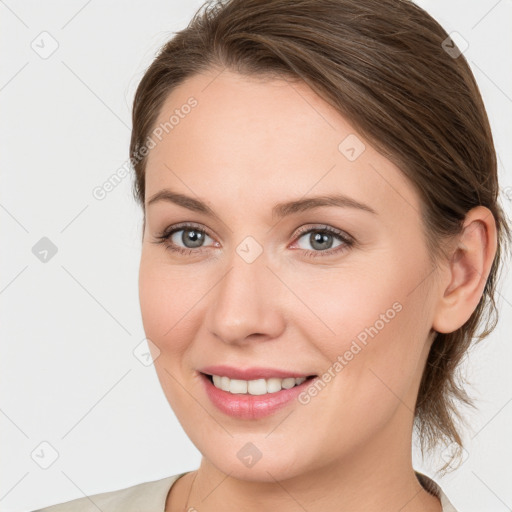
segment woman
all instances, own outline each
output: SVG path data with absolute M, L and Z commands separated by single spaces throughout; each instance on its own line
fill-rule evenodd
M 124 510 L 165 511 L 304 510 L 436 512 L 456 510 L 435 481 L 413 469 L 411 459 L 412 434 L 415 428 L 424 452 L 448 445 L 456 458 L 462 447 L 454 401 L 472 402 L 455 378 L 455 370 L 474 339 L 485 337 L 494 327 L 496 281 L 510 231 L 499 203 L 495 151 L 487 117 L 474 77 L 458 48 L 436 21 L 414 4 L 403 0 L 232 0 L 202 8 L 187 27 L 166 44 L 144 76 L 135 95 L 130 153 L 136 175 L 134 193 L 144 212 L 144 225 L 139 281 L 142 318 L 160 383 L 184 430 L 204 457 L 198 470 L 43 509 L 47 511 Z M 439 469 L 454 467 L 451 460 Z

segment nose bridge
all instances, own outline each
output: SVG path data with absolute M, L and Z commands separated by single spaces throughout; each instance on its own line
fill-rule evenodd
M 249 240 L 240 244 L 233 253 L 228 263 L 229 267 L 216 287 L 210 303 L 207 315 L 207 324 L 209 331 L 227 343 L 243 342 L 246 338 L 254 334 L 258 334 L 262 337 L 272 338 L 278 336 L 284 324 L 277 298 L 276 279 L 267 266 L 267 261 L 260 249 L 260 254 L 256 254 L 256 246 Z

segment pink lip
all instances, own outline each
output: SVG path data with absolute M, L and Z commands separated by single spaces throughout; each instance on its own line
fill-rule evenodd
M 225 365 L 214 365 L 199 369 L 200 372 L 211 375 L 225 376 L 231 379 L 250 380 L 254 380 L 263 378 L 267 379 L 272 377 L 281 378 L 293 377 L 296 378 L 307 377 L 313 375 L 313 373 L 303 374 L 292 371 L 260 367 L 255 367 L 243 369 L 232 367 Z
M 308 386 L 317 378 L 305 380 L 302 384 L 289 389 L 284 389 L 278 392 L 263 395 L 233 394 L 216 388 L 206 375 L 200 374 L 207 395 L 213 404 L 222 412 L 230 416 L 242 419 L 252 420 L 262 418 L 272 414 L 290 403 Z

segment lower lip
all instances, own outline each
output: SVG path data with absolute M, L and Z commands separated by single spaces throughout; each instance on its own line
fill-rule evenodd
M 239 394 L 233 394 L 215 387 L 208 377 L 200 372 L 201 381 L 203 381 L 207 395 L 215 406 L 221 411 L 229 416 L 244 419 L 259 419 L 270 415 L 284 407 L 292 401 L 308 386 L 318 377 L 308 379 L 299 385 L 289 389 L 283 389 L 278 392 L 261 395 Z

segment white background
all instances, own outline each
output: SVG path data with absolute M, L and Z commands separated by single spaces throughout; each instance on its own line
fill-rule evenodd
M 1 374 L 0 419 L 2 450 L 0 473 L 0 511 L 20 512 L 197 469 L 201 456 L 186 436 L 163 395 L 152 366 L 144 366 L 132 353 L 145 337 L 140 316 L 137 287 L 142 215 L 132 196 L 132 176 L 126 178 L 100 202 L 91 193 L 127 161 L 133 95 L 140 78 L 161 45 L 186 24 L 202 1 L 154 0 L 136 3 L 90 0 L 51 2 L 1 0 L 0 141 L 2 184 L 0 191 L 0 220 L 2 228 L 0 289 L 1 319 Z M 511 344 L 512 296 L 509 277 L 502 284 L 500 300 L 501 321 L 495 332 L 472 353 L 466 364 L 472 392 L 478 399 L 478 411 L 468 416 L 473 429 L 465 431 L 467 458 L 458 469 L 441 479 L 433 471 L 439 460 L 421 462 L 415 454 L 415 467 L 434 477 L 460 512 L 504 512 L 512 507 L 510 426 L 512 418 Z M 464 53 L 474 72 L 489 113 L 499 157 L 503 204 L 510 215 L 512 192 L 512 138 L 511 1 L 424 0 L 419 3 L 449 31 L 458 31 L 470 45 Z M 45 236 L 57 247 L 57 253 L 44 264 L 31 250 Z M 51 50 L 52 39 L 59 43 L 55 53 L 43 60 L 30 44 Z M 52 448 L 40 443 L 48 442 L 59 456 L 46 470 L 39 465 L 51 462 Z M 45 30 L 52 36 L 39 36 Z

